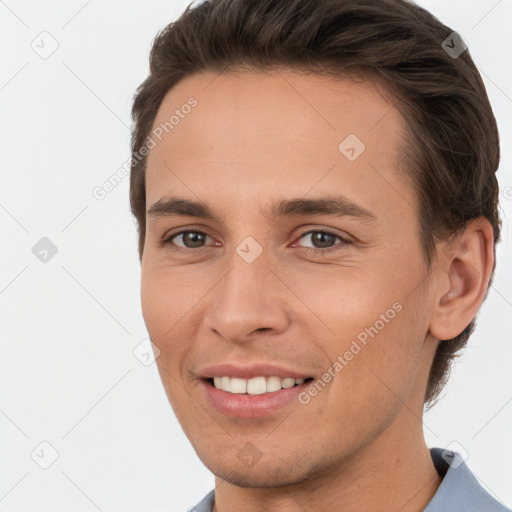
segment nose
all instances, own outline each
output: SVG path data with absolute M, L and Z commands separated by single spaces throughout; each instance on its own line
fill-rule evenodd
M 247 263 L 234 250 L 228 271 L 212 291 L 213 299 L 205 312 L 204 320 L 206 328 L 227 340 L 237 343 L 242 343 L 260 335 L 269 336 L 284 332 L 288 328 L 290 315 L 287 306 L 291 293 L 276 275 L 276 270 L 269 268 L 267 259 L 262 255 L 251 263 Z

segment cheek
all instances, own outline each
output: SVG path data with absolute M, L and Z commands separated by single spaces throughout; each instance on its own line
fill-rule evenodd
M 382 309 L 383 317 L 377 315 L 369 324 L 352 339 L 350 353 L 357 345 L 361 349 L 346 366 L 347 372 L 343 374 L 344 380 L 340 380 L 341 390 L 347 396 L 357 397 L 356 404 L 365 404 L 370 415 L 377 414 L 389 415 L 391 411 L 397 411 L 408 401 L 411 390 L 414 385 L 417 370 L 421 362 L 421 352 L 424 340 L 421 325 L 415 325 L 417 308 L 403 301 L 393 303 L 397 308 Z M 387 323 L 381 318 L 388 319 Z
M 361 439 L 377 437 L 393 421 L 407 402 L 415 376 L 418 353 L 416 340 L 407 338 L 404 334 L 404 319 L 400 317 L 402 311 L 376 334 L 368 335 L 365 343 L 360 341 L 363 337 L 339 341 L 339 345 L 331 351 L 331 361 L 339 363 L 331 368 L 335 376 L 325 389 L 319 392 L 312 410 L 314 416 L 333 429 L 342 432 L 344 438 L 340 443 L 347 442 L 357 444 Z
M 331 356 L 338 349 L 337 355 L 358 336 L 363 344 L 366 338 L 371 339 L 371 335 L 385 331 L 399 315 L 400 304 L 393 306 L 400 294 L 393 291 L 388 284 L 380 283 L 377 276 L 365 269 L 355 267 L 321 268 L 294 276 L 290 276 L 290 281 L 294 283 L 293 288 L 294 294 L 301 299 L 300 310 L 305 312 L 306 316 L 297 317 L 297 323 L 311 330 L 314 323 L 317 335 L 311 339 L 328 348 Z M 332 340 L 326 345 L 327 339 Z
M 148 331 L 153 342 L 161 342 L 163 333 L 170 327 L 170 322 L 171 314 L 167 319 L 165 313 L 166 308 L 165 305 L 171 299 L 172 289 L 166 288 L 158 277 L 158 272 L 146 270 L 143 265 L 141 276 L 141 304 L 143 317 Z
M 347 271 L 345 277 L 338 271 L 337 277 L 333 274 L 332 279 L 317 275 L 309 275 L 296 290 L 298 296 L 308 298 L 304 301 L 315 316 L 302 325 L 309 330 L 309 337 L 323 353 L 327 362 L 325 371 L 335 375 L 331 380 L 333 401 L 335 396 L 348 401 L 357 397 L 357 403 L 372 403 L 381 408 L 400 401 L 395 396 L 406 397 L 421 355 L 421 349 L 424 338 L 424 321 L 417 317 L 423 306 L 419 294 L 411 293 L 405 277 L 395 276 L 392 280 L 387 273 L 380 276 Z M 316 293 L 307 292 L 314 283 Z M 349 407 L 358 407 L 353 403 Z
M 159 266 L 142 265 L 141 278 L 141 304 L 144 321 L 151 340 L 161 350 L 156 363 L 167 397 L 183 429 L 187 428 L 187 415 L 183 415 L 183 411 L 190 409 L 199 414 L 194 405 L 189 403 L 190 397 L 183 387 L 182 381 L 186 376 L 183 370 L 194 334 L 190 331 L 191 325 L 187 315 L 191 313 L 193 306 L 199 299 L 191 288 L 187 287 L 185 278 L 180 279 L 179 274 L 175 269 L 166 269 Z
M 190 340 L 193 334 L 190 330 L 191 322 L 187 320 L 201 296 L 201 290 L 196 290 L 190 285 L 190 281 L 181 276 L 179 271 L 160 268 L 155 266 L 146 268 L 143 265 L 141 276 L 141 304 L 144 321 L 152 342 L 156 344 L 161 351 L 159 360 L 167 366 L 172 363 L 174 367 L 180 363 L 190 345 Z

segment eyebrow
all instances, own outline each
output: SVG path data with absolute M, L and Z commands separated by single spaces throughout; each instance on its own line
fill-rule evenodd
M 270 206 L 271 218 L 277 218 L 306 215 L 332 215 L 340 217 L 347 216 L 369 221 L 377 221 L 377 216 L 372 212 L 340 195 L 308 199 L 298 198 L 274 201 Z M 197 217 L 222 223 L 222 219 L 205 203 L 174 196 L 161 198 L 150 207 L 147 212 L 148 217 L 153 219 L 165 217 L 180 216 Z

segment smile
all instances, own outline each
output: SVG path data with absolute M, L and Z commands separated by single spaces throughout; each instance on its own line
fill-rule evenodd
M 310 384 L 313 378 L 284 378 L 273 376 L 260 376 L 247 379 L 225 376 L 201 379 L 202 388 L 208 406 L 225 416 L 250 419 L 271 416 L 288 406 L 294 404 L 300 407 L 299 396 Z

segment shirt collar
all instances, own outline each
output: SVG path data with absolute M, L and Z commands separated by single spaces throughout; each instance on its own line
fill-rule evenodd
M 435 467 L 443 480 L 436 493 L 423 512 L 443 512 L 448 509 L 452 512 L 479 512 L 483 510 L 487 512 L 511 512 L 491 496 L 481 485 L 470 470 L 461 454 L 450 450 L 434 447 L 429 450 Z

